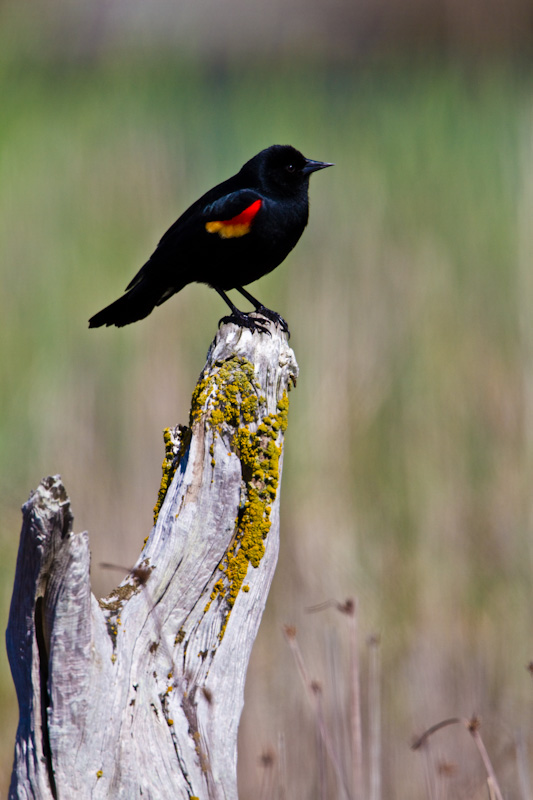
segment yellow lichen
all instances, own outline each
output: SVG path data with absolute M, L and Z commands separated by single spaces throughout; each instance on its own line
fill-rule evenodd
M 235 426 L 239 424 L 241 417 L 248 422 L 253 421 L 258 404 L 257 392 L 258 388 L 253 365 L 243 357 L 236 356 L 223 362 L 217 370 L 207 377 L 200 379 L 193 393 L 190 420 L 191 426 L 205 415 L 210 427 L 219 432 L 224 422 Z
M 218 429 L 223 423 L 225 418 L 224 413 L 220 408 L 214 408 L 212 412 L 211 411 L 210 422 L 211 426 Z
M 243 399 L 241 406 L 242 417 L 245 423 L 250 423 L 254 421 L 256 417 L 258 405 L 258 399 L 256 395 L 251 395 Z
M 178 431 L 173 431 L 169 427 L 164 430 L 163 435 L 165 446 L 165 454 L 162 465 L 162 475 L 160 487 L 157 500 L 154 509 L 154 524 L 157 522 L 158 516 L 164 500 L 180 461 L 184 454 L 190 442 L 191 434 L 190 429 L 184 426 L 178 426 Z
M 241 462 L 246 498 L 239 512 L 236 522 L 236 532 L 232 543 L 219 567 L 225 575 L 226 581 L 218 580 L 214 587 L 206 611 L 215 596 L 223 594 L 229 607 L 219 635 L 220 640 L 223 637 L 232 608 L 243 585 L 250 565 L 254 568 L 258 568 L 265 551 L 265 541 L 271 526 L 271 505 L 276 496 L 279 483 L 279 461 L 282 450 L 277 441 L 280 432 L 286 429 L 288 406 L 288 398 L 286 392 L 278 404 L 278 414 L 264 416 L 254 434 L 247 424 L 237 430 L 233 436 L 232 445 Z M 249 591 L 248 584 L 245 591 Z
M 225 361 L 209 375 L 200 379 L 193 393 L 190 416 L 190 424 L 191 428 L 203 418 L 213 433 L 213 438 L 221 434 L 225 424 L 236 428 L 242 421 L 246 423 L 255 421 L 259 401 L 257 396 L 258 386 L 253 365 L 244 358 L 236 356 Z M 211 467 L 215 469 L 214 446 L 212 442 L 209 450 L 211 457 Z
M 232 542 L 218 568 L 223 574 L 213 585 L 204 613 L 208 612 L 213 601 L 220 597 L 226 602 L 227 608 L 219 639 L 223 637 L 230 614 L 240 590 L 249 591 L 249 585 L 244 583 L 249 567 L 258 568 L 265 551 L 265 542 L 271 526 L 271 509 L 279 486 L 279 461 L 282 450 L 277 441 L 286 429 L 289 402 L 286 391 L 278 403 L 276 412 L 260 417 L 261 410 L 266 404 L 255 376 L 254 366 L 243 357 L 235 356 L 219 364 L 206 377 L 201 377 L 193 393 L 189 422 L 187 446 L 195 424 L 203 424 L 212 437 L 209 447 L 211 466 L 215 469 L 214 446 L 216 436 L 222 436 L 240 460 L 244 487 L 244 497 L 235 524 L 235 532 Z M 165 454 L 161 487 L 155 511 L 156 518 L 180 459 L 185 450 L 183 432 L 179 452 L 168 428 L 165 432 Z M 181 630 L 176 638 L 176 645 L 182 641 L 184 635 Z
M 277 418 L 280 424 L 281 429 L 284 433 L 286 431 L 288 423 L 289 400 L 287 392 L 284 392 L 283 396 L 278 403 L 277 406 L 278 413 Z

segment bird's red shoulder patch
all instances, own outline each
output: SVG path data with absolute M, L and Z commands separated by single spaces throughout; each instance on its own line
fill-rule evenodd
M 240 237 L 249 233 L 253 221 L 261 207 L 262 203 L 262 199 L 257 199 L 239 214 L 228 220 L 209 221 L 204 225 L 208 233 L 217 233 L 222 238 L 231 238 Z

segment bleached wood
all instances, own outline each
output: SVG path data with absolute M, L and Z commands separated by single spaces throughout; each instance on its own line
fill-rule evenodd
M 20 707 L 10 797 L 47 799 L 122 798 L 234 800 L 237 796 L 236 774 L 237 736 L 247 665 L 275 568 L 279 542 L 279 484 L 259 468 L 253 475 L 244 455 L 246 441 L 254 442 L 262 460 L 268 448 L 281 479 L 282 454 L 277 458 L 273 445 L 283 446 L 280 403 L 297 374 L 297 366 L 285 334 L 270 324 L 271 336 L 249 332 L 229 323 L 221 327 L 210 349 L 193 402 L 192 427 L 170 432 L 180 460 L 158 517 L 135 568 L 109 597 L 98 602 L 90 592 L 88 534 L 73 534 L 70 503 L 59 475 L 44 480 L 23 507 L 23 523 L 7 637 L 8 653 Z M 233 581 L 234 555 L 246 544 L 246 506 L 256 491 L 260 493 L 263 523 L 269 517 L 262 559 L 253 551 L 243 581 Z M 266 484 L 272 485 L 272 502 L 264 503 Z M 234 410 L 223 401 L 229 384 Z M 231 608 L 231 586 L 236 598 Z M 253 364 L 253 378 L 246 363 Z

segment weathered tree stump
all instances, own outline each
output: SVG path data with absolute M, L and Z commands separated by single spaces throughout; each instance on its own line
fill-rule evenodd
M 297 365 L 284 333 L 270 324 L 271 336 L 249 332 L 229 323 L 221 327 L 208 353 L 207 362 L 193 395 L 189 425 L 165 430 L 166 452 L 154 526 L 133 570 L 107 598 L 97 601 L 90 591 L 88 534 L 72 532 L 71 504 L 59 476 L 45 478 L 23 508 L 23 522 L 7 636 L 8 653 L 20 709 L 10 797 L 69 800 L 86 798 L 237 799 L 236 769 L 238 724 L 242 708 L 245 674 L 275 568 L 279 542 L 279 488 L 288 406 L 287 393 L 297 374 Z

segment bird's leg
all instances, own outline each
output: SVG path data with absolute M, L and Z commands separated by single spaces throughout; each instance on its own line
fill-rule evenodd
M 217 287 L 213 287 L 220 295 L 231 309 L 232 313 L 230 316 L 222 317 L 219 321 L 219 325 L 222 323 L 234 323 L 242 327 L 249 328 L 252 332 L 257 331 L 271 335 L 269 329 L 265 326 L 245 313 L 240 311 L 232 302 L 223 290 Z
M 239 292 L 253 305 L 257 313 L 266 318 L 280 325 L 283 331 L 284 331 L 290 335 L 288 324 L 281 315 L 274 311 L 267 308 L 242 287 L 236 287 Z

